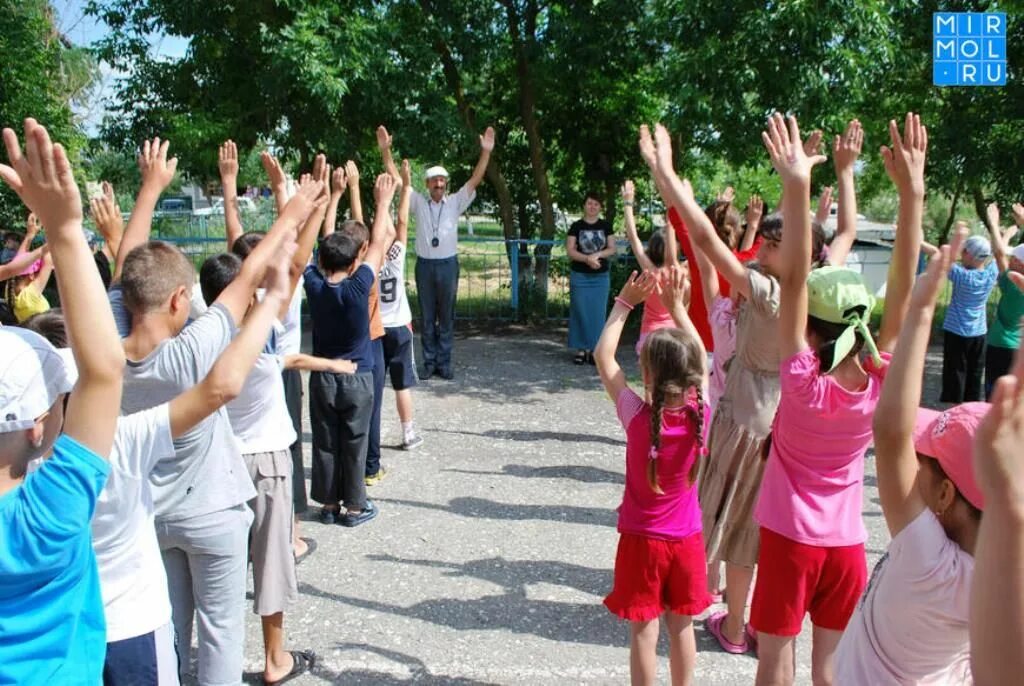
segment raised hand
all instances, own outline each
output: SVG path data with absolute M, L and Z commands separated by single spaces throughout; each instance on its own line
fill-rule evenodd
M 660 123 L 655 126 L 654 139 L 656 146 L 656 157 L 659 168 L 667 170 L 672 170 L 672 146 L 670 134 L 664 126 Z
M 635 197 L 635 189 L 633 181 L 627 178 L 622 187 L 621 193 L 623 201 L 628 202 L 633 202 Z
M 30 244 L 36 235 L 40 232 L 41 228 L 37 215 L 33 212 L 30 212 L 26 219 L 26 233 L 25 238 L 26 242 Z
M 823 187 L 819 197 L 815 218 L 818 222 L 823 224 L 828 218 L 831 208 L 833 191 L 832 185 Z
M 731 186 L 727 186 L 716 196 L 716 200 L 720 202 L 726 202 L 731 203 L 735 198 L 735 189 Z
M 316 179 L 322 182 L 325 188 L 329 188 L 331 177 L 331 168 L 326 159 L 325 155 L 321 153 L 315 157 L 312 173 L 312 178 Z
M 1014 219 L 1015 224 L 1019 227 L 1024 225 L 1024 204 L 1018 203 L 1014 203 L 1012 206 L 1012 212 Z
M 408 158 L 403 158 L 400 170 L 400 177 L 404 188 L 408 189 L 411 188 L 411 168 Z
M 104 193 L 100 196 L 90 199 L 91 215 L 100 233 L 110 243 L 111 237 L 116 236 L 119 240 L 124 228 L 124 220 L 120 209 L 117 205 L 113 195 L 113 190 L 109 183 L 104 182 Z M 110 193 L 106 193 L 107 189 L 110 189 Z
M 237 187 L 237 180 L 239 169 L 238 153 L 236 144 L 232 140 L 228 140 L 219 147 L 218 156 L 218 168 L 223 187 L 229 185 L 233 188 Z
M 167 155 L 170 143 L 167 139 L 162 141 L 158 136 L 151 141 L 145 140 L 138 156 L 138 164 L 142 178 L 142 185 L 150 188 L 157 189 L 161 192 L 170 185 L 174 177 L 178 162 L 176 157 L 168 159 Z
M 50 235 L 72 229 L 79 230 L 82 220 L 82 204 L 78 187 L 75 182 L 67 155 L 61 144 L 51 142 L 48 132 L 33 119 L 29 118 L 24 123 L 25 148 L 24 155 L 13 130 L 5 127 L 2 134 L 10 165 L 0 164 L 0 176 L 30 210 L 35 213 Z
M 988 225 L 992 231 L 1000 231 L 1000 212 L 997 203 L 993 202 L 986 207 L 986 220 Z
M 814 134 L 808 140 L 807 144 L 801 143 L 800 132 L 796 117 L 792 115 L 785 118 L 778 112 L 769 118 L 767 131 L 762 132 L 762 139 L 769 154 L 773 166 L 784 181 L 809 181 L 811 172 L 814 166 L 827 160 L 824 156 L 816 153 L 809 155 L 807 151 L 816 147 L 809 145 Z M 816 131 L 819 139 L 821 133 Z
M 964 243 L 969 234 L 968 228 L 964 225 L 958 227 L 953 236 L 950 244 L 939 248 L 929 262 L 925 273 L 918 278 L 911 295 L 910 306 L 915 309 L 933 308 L 939 294 L 945 283 L 948 272 L 959 257 L 962 251 Z
M 276 157 L 268 151 L 265 151 L 260 154 L 261 163 L 268 177 L 268 183 L 275 193 L 279 189 L 284 190 L 287 186 L 287 178 L 284 171 Z
M 808 138 L 804 141 L 803 148 L 806 156 L 811 157 L 819 155 L 823 138 L 823 132 L 819 129 L 817 129 L 812 131 Z
M 760 196 L 755 194 L 751 196 L 748 201 L 748 205 L 746 211 L 746 220 L 748 226 L 758 226 L 763 215 L 764 203 Z
M 287 203 L 278 217 L 279 221 L 284 220 L 291 222 L 293 226 L 297 226 L 305 221 L 312 212 L 322 206 L 326 201 L 323 183 L 319 180 L 314 180 L 308 175 L 302 175 L 306 177 L 300 183 L 297 191 Z
M 849 123 L 844 134 L 835 136 L 833 147 L 833 161 L 837 175 L 846 170 L 852 168 L 861 153 L 864 140 L 863 129 L 858 119 L 853 119 Z
M 334 169 L 331 178 L 331 182 L 330 186 L 332 195 L 340 198 L 344 193 L 347 187 L 347 178 L 346 171 L 344 166 L 339 166 Z
M 384 126 L 380 124 L 376 131 L 377 146 L 382 152 L 391 148 L 392 144 L 392 137 Z
M 685 308 L 690 299 L 691 287 L 688 270 L 677 264 L 662 274 L 660 280 L 660 300 L 667 310 L 671 311 L 676 304 L 680 304 Z
M 1024 355 L 1018 351 L 1011 373 L 998 379 L 995 384 L 991 401 L 991 409 L 976 429 L 973 449 L 974 473 L 987 503 L 997 499 L 1005 503 L 1015 504 L 1024 501 L 1024 459 L 1019 448 L 1024 442 Z
M 651 271 L 646 270 L 638 275 L 637 271 L 633 271 L 619 293 L 619 297 L 633 307 L 645 301 L 647 297 L 658 290 L 659 286 L 657 276 Z
M 655 144 L 648 126 L 645 124 L 640 126 L 639 141 L 639 146 L 641 155 L 649 167 L 654 168 L 657 163 Z
M 293 256 L 297 248 L 295 241 L 287 240 L 282 245 L 280 251 L 268 262 L 262 286 L 266 289 L 266 296 L 278 298 L 283 301 L 289 301 L 293 291 L 290 275 L 290 269 Z
M 359 179 L 360 177 L 358 168 L 355 162 L 349 159 L 345 164 L 345 171 L 347 179 L 347 182 L 350 187 L 354 186 L 358 186 Z
M 905 119 L 903 135 L 901 136 L 894 120 L 890 120 L 889 127 L 892 147 L 882 146 L 880 150 L 886 172 L 900 191 L 913 193 L 924 196 L 924 171 L 927 147 L 927 128 L 921 124 L 919 115 L 908 112 Z
M 480 142 L 481 150 L 485 152 L 490 152 L 494 150 L 495 146 L 495 130 L 491 127 L 487 127 L 483 135 L 480 136 Z
M 396 181 L 392 175 L 386 173 L 378 175 L 374 187 L 374 196 L 378 208 L 385 208 L 389 207 L 396 191 Z

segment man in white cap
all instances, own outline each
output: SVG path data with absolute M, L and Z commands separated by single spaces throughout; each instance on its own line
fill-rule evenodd
M 421 341 L 424 365 L 420 378 L 425 380 L 436 374 L 447 380 L 453 379 L 451 356 L 452 352 L 455 309 L 459 274 L 459 265 L 457 255 L 458 219 L 474 200 L 476 189 L 484 177 L 495 142 L 495 130 L 489 126 L 480 138 L 481 154 L 470 179 L 452 197 L 447 194 L 448 171 L 443 166 L 432 166 L 424 173 L 429 198 L 414 190 L 411 197 L 411 209 L 415 218 L 417 259 L 415 271 L 417 291 L 422 316 Z M 388 172 L 397 179 L 401 179 L 391 153 L 392 138 L 382 125 L 377 131 L 378 145 Z

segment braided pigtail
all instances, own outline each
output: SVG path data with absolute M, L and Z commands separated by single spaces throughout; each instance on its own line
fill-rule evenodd
M 705 410 L 702 388 L 700 384 L 695 386 L 697 407 L 696 406 L 695 424 L 697 443 L 698 448 L 697 453 L 688 473 L 688 485 L 693 486 L 697 479 L 701 461 L 706 455 L 707 451 L 705 440 L 704 422 Z
M 662 414 L 664 399 L 664 388 L 658 384 L 652 391 L 652 407 L 650 423 L 650 444 L 651 444 L 647 466 L 647 480 L 652 491 L 659 495 L 664 493 L 658 482 L 657 467 L 657 459 L 661 441 Z

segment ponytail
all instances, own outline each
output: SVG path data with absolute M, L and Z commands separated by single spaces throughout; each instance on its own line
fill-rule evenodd
M 664 389 L 660 386 L 656 386 L 652 393 L 652 407 L 650 423 L 650 444 L 651 444 L 647 466 L 647 479 L 649 486 L 653 492 L 660 495 L 664 493 L 658 482 L 657 469 L 657 459 L 661 441 L 662 413 L 664 398 Z

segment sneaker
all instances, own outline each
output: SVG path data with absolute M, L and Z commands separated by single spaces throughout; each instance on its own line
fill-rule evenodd
M 401 446 L 403 450 L 412 450 L 422 445 L 425 440 L 416 432 L 415 428 L 410 428 L 409 430 L 404 432 L 403 440 Z
M 441 378 L 448 381 L 453 380 L 454 376 L 451 366 L 445 366 L 440 369 L 438 373 Z
M 371 500 L 367 500 L 364 509 L 358 513 L 346 513 L 340 516 L 339 522 L 342 526 L 349 527 L 354 527 L 369 521 L 377 516 L 378 510 Z
M 387 475 L 387 470 L 382 466 L 375 474 L 371 475 L 365 476 L 364 480 L 366 487 L 372 486 L 378 483 L 384 479 Z
M 429 380 L 436 372 L 436 368 L 432 365 L 425 365 L 423 372 L 419 374 L 419 379 L 423 381 Z

